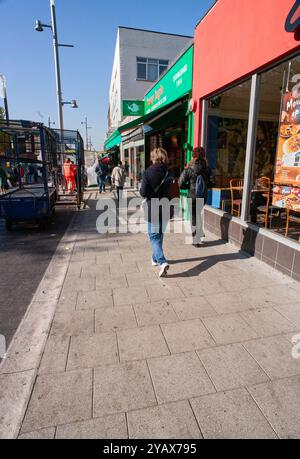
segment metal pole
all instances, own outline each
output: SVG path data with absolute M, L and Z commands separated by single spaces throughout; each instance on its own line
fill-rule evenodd
M 5 87 L 4 90 L 4 105 L 6 118 L 7 126 L 9 123 L 9 115 L 8 106 L 7 95 Z
M 63 108 L 62 99 L 61 78 L 60 74 L 59 51 L 58 39 L 57 28 L 56 16 L 55 5 L 55 0 L 50 0 L 50 4 L 52 24 L 53 41 L 54 53 L 55 68 L 56 74 L 57 98 L 58 109 L 59 129 L 64 131 Z
M 89 144 L 88 133 L 88 119 L 86 115 L 85 119 L 86 133 L 86 147 L 88 152 L 89 148 L 89 146 L 88 142 Z
M 257 128 L 260 104 L 261 79 L 260 75 L 256 74 L 252 76 L 251 90 L 250 105 L 248 130 L 247 147 L 246 151 L 245 170 L 244 182 L 243 197 L 241 217 L 241 222 L 248 222 L 249 220 L 251 199 L 251 193 L 253 178 L 253 173 L 255 161 L 257 134 Z

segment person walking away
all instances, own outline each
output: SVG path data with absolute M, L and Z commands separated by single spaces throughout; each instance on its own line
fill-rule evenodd
M 66 182 L 66 186 L 68 193 L 71 193 L 73 191 L 74 183 L 74 175 L 73 173 L 71 160 L 68 158 L 64 164 L 63 168 L 64 170 L 64 175 Z
M 97 180 L 99 187 L 99 191 L 101 195 L 103 191 L 105 194 L 106 189 L 105 187 L 107 178 L 108 168 L 106 164 L 99 159 L 99 163 L 95 170 L 97 175 Z
M 114 168 L 112 164 L 110 163 L 109 162 L 108 167 L 107 178 L 110 189 L 110 194 L 112 191 L 112 173 Z
M 193 152 L 193 156 L 191 161 L 180 176 L 179 183 L 180 189 L 189 190 L 189 207 L 193 240 L 193 245 L 198 248 L 204 244 L 204 239 L 205 237 L 203 225 L 203 216 L 204 206 L 207 201 L 209 184 L 211 173 L 211 171 L 207 164 L 205 149 L 201 148 L 195 148 Z M 197 206 L 197 201 L 200 199 L 204 201 Z M 196 210 L 201 209 L 200 215 Z
M 140 192 L 141 196 L 145 199 L 145 217 L 148 224 L 148 234 L 152 249 L 152 266 L 159 266 L 159 277 L 165 277 L 169 270 L 169 265 L 165 257 L 163 248 L 164 234 L 171 218 L 174 210 L 170 207 L 167 214 L 160 204 L 158 200 L 165 198 L 170 201 L 171 199 L 171 190 L 174 179 L 168 168 L 168 154 L 163 148 L 157 148 L 152 151 L 151 156 L 152 165 L 144 172 Z
M 120 161 L 117 167 L 114 168 L 112 172 L 112 177 L 111 175 L 112 184 L 116 187 L 117 195 L 117 199 L 119 203 L 120 201 L 125 184 L 126 178 L 126 172 L 121 161 Z
M 72 160 L 71 162 L 72 179 L 72 191 L 76 191 L 77 187 L 77 171 L 78 169 L 77 164 L 76 166 Z

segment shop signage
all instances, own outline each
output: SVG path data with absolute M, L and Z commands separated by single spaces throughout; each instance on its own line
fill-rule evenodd
M 136 101 L 128 100 L 123 100 L 123 116 L 135 116 L 139 117 L 144 115 L 144 101 L 134 100 Z
M 150 90 L 145 97 L 145 114 L 151 113 L 173 102 L 187 94 L 192 90 L 193 70 L 193 47 L 191 47 L 174 65 L 162 78 L 155 87 Z
M 283 95 L 281 118 L 278 141 L 276 167 L 274 183 L 273 204 L 278 207 L 287 208 L 294 211 L 300 212 L 300 100 L 298 92 L 290 92 Z
M 291 33 L 296 32 L 299 28 L 300 30 L 300 0 L 296 0 L 294 5 L 291 10 L 287 18 L 285 26 L 286 31 Z

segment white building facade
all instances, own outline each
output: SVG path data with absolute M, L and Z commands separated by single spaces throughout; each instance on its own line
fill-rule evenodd
M 109 94 L 109 129 L 110 133 L 119 127 L 124 119 L 122 115 L 122 100 L 142 100 L 149 89 L 160 77 L 164 73 L 175 58 L 192 42 L 193 38 L 180 35 L 175 35 L 143 30 L 123 27 L 119 27 L 118 30 L 113 68 Z
M 122 100 L 128 100 L 132 101 L 143 100 L 145 95 L 167 70 L 174 61 L 193 41 L 193 37 L 163 33 L 138 29 L 118 27 L 116 45 L 109 96 L 108 129 L 108 137 L 122 125 L 135 118 L 124 117 L 122 113 Z M 141 179 L 145 166 L 144 136 L 142 128 L 124 135 L 120 147 L 120 157 L 127 167 L 130 182 L 137 184 Z

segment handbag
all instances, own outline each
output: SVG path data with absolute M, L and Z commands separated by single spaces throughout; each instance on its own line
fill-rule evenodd
M 169 171 L 167 171 L 165 176 L 161 183 L 159 185 L 154 191 L 154 194 L 156 194 L 164 184 L 166 181 L 168 177 L 169 173 Z M 145 212 L 147 208 L 148 199 L 146 198 L 142 201 L 141 207 Z

